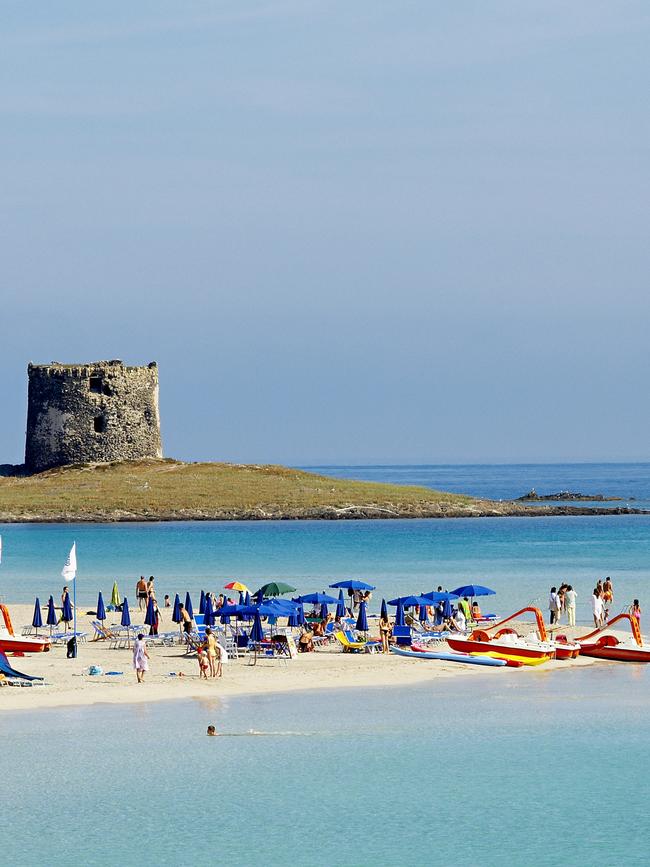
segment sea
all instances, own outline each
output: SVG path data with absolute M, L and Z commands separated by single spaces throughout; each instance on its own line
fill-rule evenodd
M 649 831 L 644 808 L 650 793 L 649 670 L 642 665 L 599 662 L 583 669 L 483 670 L 466 677 L 391 689 L 356 689 L 119 706 L 109 705 L 0 714 L 4 747 L 0 764 L 7 793 L 0 816 L 2 863 L 16 865 L 121 863 L 193 864 L 204 859 L 232 865 L 381 865 L 465 863 L 471 865 L 639 865 L 648 863 Z M 485 584 L 497 592 L 482 600 L 483 608 L 505 615 L 533 601 L 545 608 L 549 587 L 564 580 L 577 588 L 579 623 L 589 624 L 589 596 L 596 579 L 612 576 L 615 612 L 637 598 L 647 606 L 650 574 L 650 515 L 318 522 L 258 522 L 97 525 L 1 525 L 0 592 L 10 603 L 61 594 L 61 569 L 73 541 L 78 545 L 78 604 L 93 607 L 99 588 L 109 595 L 114 580 L 131 597 L 137 576 L 155 574 L 159 595 L 220 589 L 227 580 L 242 580 L 253 589 L 271 577 L 287 581 L 301 591 L 322 590 L 338 579 L 357 576 L 376 585 L 371 607 L 378 609 L 382 598 L 468 583 Z M 510 466 L 322 467 L 312 469 L 336 476 L 421 485 L 499 499 L 565 490 L 622 497 L 643 508 L 650 503 L 650 464 L 575 464 Z M 206 738 L 207 723 L 215 723 L 222 737 Z

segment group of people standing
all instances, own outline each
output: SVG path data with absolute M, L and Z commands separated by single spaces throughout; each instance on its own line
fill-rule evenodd
M 552 587 L 550 591 L 548 607 L 549 611 L 549 621 L 551 625 L 560 625 L 562 615 L 566 614 L 568 626 L 576 626 L 576 606 L 577 594 L 571 585 L 564 583 L 558 588 Z M 608 619 L 613 601 L 613 584 L 609 576 L 603 580 L 599 579 L 592 593 L 592 612 L 595 626 L 599 628 L 605 625 Z M 638 599 L 634 603 L 638 608 Z

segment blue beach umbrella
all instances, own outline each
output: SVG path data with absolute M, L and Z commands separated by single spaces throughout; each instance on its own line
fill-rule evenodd
M 204 623 L 206 627 L 210 627 L 214 626 L 215 617 L 211 599 L 211 597 L 206 595 L 205 600 L 204 619 Z
M 451 618 L 453 614 L 453 610 L 451 602 L 449 598 L 444 601 L 443 616 L 446 619 Z
M 129 613 L 128 599 L 125 597 L 122 604 L 121 626 L 126 627 L 131 627 L 130 611 Z
M 38 633 L 38 628 L 42 627 L 42 617 L 40 607 L 40 602 L 38 597 L 36 597 L 34 611 L 33 615 L 32 624 L 36 631 L 36 636 Z
M 96 619 L 103 622 L 106 618 L 106 611 L 101 590 L 98 595 L 97 608 Z
M 411 595 L 396 598 L 388 601 L 388 605 L 397 606 L 399 602 L 405 608 L 431 604 L 431 600 L 429 596 L 415 595 Z
M 58 622 L 58 618 L 56 612 L 53 598 L 54 597 L 50 596 L 48 602 L 48 606 L 46 622 L 50 629 L 50 635 L 52 632 L 52 627 L 56 626 Z
M 331 604 L 337 604 L 338 599 L 324 593 L 312 593 L 297 597 L 295 601 L 314 605 Z
M 176 623 L 180 623 L 182 619 L 180 613 L 180 598 L 178 593 L 176 593 L 173 607 L 172 616 L 172 622 Z
M 455 600 L 459 598 L 458 594 L 454 591 L 455 592 L 441 591 L 431 591 L 431 592 L 423 594 L 424 598 L 433 602 L 447 601 L 451 600 Z
M 398 600 L 395 618 L 395 626 L 405 626 L 404 612 L 403 605 L 401 600 L 402 599 Z
M 189 593 L 187 590 L 185 600 L 185 609 L 189 615 L 190 619 L 194 619 L 194 615 L 191 597 Z M 202 590 L 202 602 L 204 607 L 205 602 L 205 598 Z M 202 609 L 200 609 L 200 613 L 204 613 Z
M 296 606 L 293 611 L 289 614 L 288 619 L 288 627 L 295 627 L 299 626 L 299 619 L 298 610 L 299 606 Z
M 63 605 L 62 614 L 61 619 L 67 624 L 71 622 L 74 617 L 70 600 L 69 594 L 66 594 Z
M 299 603 L 297 609 L 297 616 L 298 626 L 304 626 L 306 621 L 305 616 L 303 603 Z
M 264 639 L 264 635 L 259 611 L 255 611 L 253 626 L 251 632 L 250 637 L 253 642 L 260 642 Z
M 336 611 L 336 615 L 342 618 L 346 616 L 346 608 L 342 589 L 340 589 L 339 594 Z
M 320 616 L 321 620 L 327 618 L 328 616 L 328 608 L 326 603 L 322 603 L 320 609 Z
M 244 591 L 240 590 L 239 593 L 238 605 L 244 605 Z
M 420 622 L 427 622 L 428 618 L 427 606 L 423 604 L 419 606 L 419 618 Z
M 359 612 L 356 624 L 356 629 L 365 633 L 367 633 L 368 629 L 368 624 L 366 610 L 366 602 L 361 600 L 359 607 Z
M 251 605 L 251 599 L 249 591 L 246 591 L 244 598 L 243 605 L 247 606 Z M 257 604 L 261 604 L 261 601 L 257 603 Z
M 154 601 L 152 595 L 148 601 L 144 622 L 147 625 L 151 627 L 155 625 L 156 617 L 154 607 Z
M 382 599 L 381 610 L 380 615 L 382 619 L 388 620 L 388 617 L 386 601 L 385 599 Z
M 365 583 L 365 582 L 353 579 L 347 579 L 345 580 L 339 581 L 329 585 L 329 587 L 337 589 L 341 588 L 348 589 L 370 591 L 376 589 L 375 586 Z
M 260 605 L 261 605 L 264 599 L 264 589 L 263 587 L 258 589 L 254 595 L 255 600 L 255 604 Z
M 493 595 L 497 592 L 485 586 L 469 584 L 460 587 L 451 592 L 459 597 L 465 596 L 472 597 Z
M 202 589 L 200 595 L 199 612 L 200 614 L 204 614 L 205 610 L 205 594 L 203 590 Z

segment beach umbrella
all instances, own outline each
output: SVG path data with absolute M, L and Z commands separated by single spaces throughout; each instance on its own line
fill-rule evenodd
M 194 615 L 191 597 L 190 596 L 189 592 L 187 590 L 185 600 L 185 609 L 192 620 L 194 619 Z M 201 591 L 202 595 L 202 601 L 204 606 L 204 596 L 203 591 Z M 203 613 L 203 610 L 200 609 L 200 613 Z
M 312 593 L 297 597 L 295 601 L 314 605 L 331 604 L 337 604 L 338 599 L 323 593 Z
M 356 624 L 356 630 L 366 633 L 368 632 L 368 624 L 366 610 L 366 601 L 361 601 L 359 605 L 359 612 Z
M 395 626 L 404 626 L 405 624 L 403 605 L 401 601 L 402 600 L 398 600 L 395 618 Z
M 353 579 L 347 579 L 345 580 L 339 581 L 329 585 L 329 587 L 337 589 L 342 588 L 346 589 L 370 591 L 375 590 L 375 586 L 365 583 L 365 582 Z
M 114 581 L 111 596 L 111 604 L 117 609 L 121 604 L 121 600 L 118 587 L 117 581 Z
M 34 611 L 33 615 L 32 624 L 36 631 L 36 636 L 38 633 L 38 628 L 42 627 L 42 617 L 40 607 L 40 602 L 38 597 L 36 597 Z
M 248 607 L 251 603 L 251 597 L 249 591 L 246 591 L 244 598 L 243 604 Z
M 180 598 L 178 593 L 176 593 L 173 607 L 172 616 L 172 622 L 176 623 L 180 623 L 182 619 L 180 613 Z
M 321 620 L 327 618 L 328 616 L 328 608 L 326 603 L 322 603 L 320 607 L 320 616 Z
M 126 627 L 131 627 L 130 611 L 129 613 L 128 599 L 125 597 L 123 601 L 121 620 L 121 626 Z
M 454 600 L 460 598 L 456 592 L 440 591 L 432 591 L 428 593 L 422 594 L 425 599 L 435 602 Z
M 153 596 L 149 597 L 149 598 L 145 615 L 144 622 L 147 625 L 151 627 L 155 625 L 156 619 Z
M 224 589 L 228 590 L 232 590 L 242 592 L 247 592 L 249 588 L 244 584 L 240 582 L 236 581 L 232 581 L 224 585 Z
M 339 594 L 336 611 L 336 615 L 340 617 L 346 617 L 346 608 L 342 589 L 340 589 Z
M 72 621 L 74 617 L 70 600 L 69 594 L 66 594 L 64 600 L 61 619 L 67 624 L 68 624 Z
M 206 595 L 205 599 L 204 618 L 204 623 L 206 627 L 210 627 L 214 626 L 215 616 L 211 598 L 210 596 Z
M 263 585 L 256 591 L 255 595 L 262 594 L 262 596 L 268 596 L 273 597 L 280 596 L 287 593 L 295 592 L 296 588 L 284 582 L 270 582 Z
M 240 605 L 244 605 L 244 591 L 239 590 L 239 597 L 238 604 Z
M 50 629 L 50 634 L 52 634 L 52 628 L 58 624 L 58 617 L 56 613 L 53 597 L 50 595 L 48 602 L 48 608 L 46 622 Z
M 300 625 L 299 620 L 299 606 L 296 606 L 293 612 L 290 613 L 288 617 L 288 627 L 296 627 Z
M 450 598 L 444 601 L 443 616 L 446 619 L 451 618 L 453 614 L 453 610 Z
M 260 642 L 263 640 L 264 636 L 259 610 L 255 612 L 253 626 L 251 632 L 250 637 L 253 642 Z
M 101 590 L 98 595 L 97 608 L 96 619 L 103 622 L 106 618 L 106 611 Z
M 205 610 L 205 594 L 203 590 L 202 589 L 200 595 L 199 612 L 200 614 L 204 614 Z
M 469 584 L 460 587 L 451 592 L 458 597 L 466 596 L 471 597 L 493 595 L 497 592 L 485 586 Z
M 388 617 L 386 601 L 385 599 L 382 599 L 381 609 L 380 616 L 383 619 L 388 620 Z
M 409 596 L 399 597 L 388 601 L 388 604 L 392 606 L 397 606 L 400 602 L 404 608 L 406 608 L 431 604 L 431 600 L 430 597 L 421 595 L 413 595 Z
M 420 622 L 427 622 L 428 618 L 427 606 L 423 604 L 419 606 L 419 618 Z

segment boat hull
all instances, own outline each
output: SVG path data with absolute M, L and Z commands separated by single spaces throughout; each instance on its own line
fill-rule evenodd
M 460 652 L 510 660 L 526 665 L 538 665 L 546 662 L 553 658 L 553 654 L 545 650 L 530 647 L 501 644 L 496 641 L 480 641 L 464 639 L 449 638 L 448 643 L 451 648 Z
M 43 637 L 43 640 L 15 637 L 2 637 L 0 640 L 0 651 L 7 653 L 30 653 L 45 652 L 50 650 L 50 644 L 49 639 Z
M 635 662 L 646 663 L 650 663 L 650 649 L 627 647 L 594 643 L 594 644 L 582 644 L 580 653 L 584 656 L 613 661 Z
M 393 647 L 390 650 L 397 655 L 415 659 L 430 659 L 477 665 L 481 665 L 491 667 L 501 667 L 507 665 L 506 660 L 500 660 L 488 657 L 478 657 L 467 654 L 438 652 L 422 650 Z

